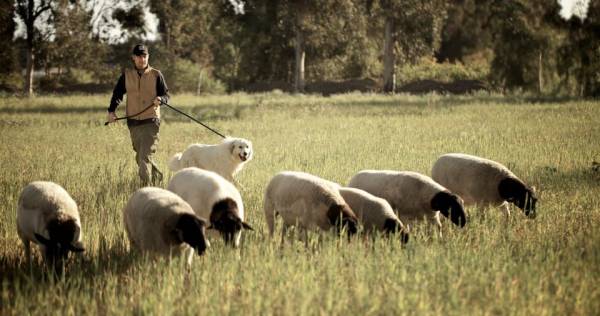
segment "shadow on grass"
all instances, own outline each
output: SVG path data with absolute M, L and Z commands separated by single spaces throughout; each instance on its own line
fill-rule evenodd
M 419 96 L 413 95 L 403 95 L 407 98 L 402 98 L 401 94 L 399 98 L 392 98 L 380 100 L 368 100 L 346 101 L 340 101 L 333 105 L 356 106 L 413 106 L 417 107 L 432 106 L 451 106 L 477 104 L 506 104 L 510 105 L 533 104 L 561 104 L 578 101 L 585 101 L 585 99 L 569 97 L 524 96 L 483 95 L 480 94 L 455 96 L 451 95 L 428 94 Z
M 4 108 L 0 107 L 0 113 L 7 114 L 31 114 L 35 113 L 52 114 L 76 114 L 95 113 L 106 112 L 106 108 L 102 107 L 76 106 L 71 107 L 63 106 L 65 107 L 60 107 L 49 105 L 43 105 L 45 106 L 25 107 L 14 107 Z
M 540 183 L 540 185 L 546 188 L 560 189 L 579 188 L 587 188 L 585 189 L 595 188 L 600 186 L 600 170 L 596 169 L 591 163 L 589 167 L 579 168 L 567 170 L 560 170 L 559 168 L 552 166 L 546 166 L 538 168 L 534 171 L 534 179 Z

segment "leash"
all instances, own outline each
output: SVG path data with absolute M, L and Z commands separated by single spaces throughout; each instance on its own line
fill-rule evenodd
M 165 102 L 161 99 L 160 102 L 161 105 L 164 105 L 180 114 L 184 115 L 185 116 L 195 122 L 201 125 L 217 135 L 223 138 L 227 137 L 212 128 L 191 116 L 186 113 L 181 111 Z M 138 113 L 132 115 L 121 117 L 116 118 L 115 121 L 129 118 L 134 117 L 144 112 L 154 105 L 155 104 L 150 104 L 150 105 Z M 109 122 L 105 122 L 105 126 L 109 124 Z
M 161 99 L 160 102 L 161 104 L 166 106 L 180 114 L 181 114 L 187 117 L 193 121 L 201 125 L 214 133 L 219 136 L 223 138 L 227 138 L 224 135 L 213 129 L 207 125 L 189 115 L 181 111 L 165 102 Z
M 118 117 L 114 120 L 116 121 L 126 119 L 137 116 L 138 115 L 144 112 L 150 108 L 154 106 L 154 104 L 150 104 L 149 106 L 145 108 L 141 111 L 135 114 L 127 116 L 122 117 Z M 105 126 L 111 123 L 107 121 L 107 122 L 104 123 Z

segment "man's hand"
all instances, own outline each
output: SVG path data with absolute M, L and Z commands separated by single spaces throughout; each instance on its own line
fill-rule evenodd
M 115 113 L 113 112 L 108 112 L 107 117 L 107 122 L 110 123 L 114 123 L 116 121 L 117 117 Z
M 156 106 L 160 106 L 161 104 L 161 97 L 159 96 L 158 95 L 154 101 L 154 105 Z

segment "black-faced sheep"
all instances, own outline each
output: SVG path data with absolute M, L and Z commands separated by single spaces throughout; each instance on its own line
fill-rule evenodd
M 404 222 L 422 219 L 425 217 L 433 220 L 441 228 L 439 213 L 450 219 L 456 226 L 463 227 L 467 222 L 461 199 L 444 187 L 434 181 L 429 177 L 419 173 L 410 171 L 364 170 L 353 176 L 347 186 L 361 189 L 388 201 L 400 219 Z
M 240 193 L 234 185 L 218 174 L 214 172 L 192 167 L 180 170 L 173 176 L 168 185 L 168 190 L 177 194 L 190 204 L 195 213 L 200 217 L 208 219 L 210 224 L 210 228 L 217 230 L 221 235 L 226 243 L 239 248 L 242 229 L 247 229 L 252 230 L 251 226 L 244 222 L 244 207 Z
M 407 229 L 394 212 L 390 204 L 385 199 L 377 197 L 361 189 L 346 187 L 339 187 L 339 191 L 341 195 L 353 211 L 364 228 L 365 232 L 369 233 L 375 231 L 383 232 L 389 234 L 397 232 L 401 234 L 401 238 L 404 243 L 408 242 L 409 236 Z
M 526 216 L 535 217 L 537 197 L 533 189 L 528 186 L 506 167 L 498 162 L 470 155 L 454 153 L 440 156 L 433 166 L 432 175 L 433 179 L 453 192 L 461 196 L 467 206 L 474 204 L 484 206 L 488 205 L 497 206 L 502 205 L 508 216 L 510 211 L 506 202 L 512 203 L 524 211 Z
M 160 188 L 150 187 L 138 189 L 131 197 L 123 210 L 123 217 L 126 230 L 132 248 L 144 252 L 150 252 L 169 257 L 181 255 L 187 253 L 186 261 L 189 266 L 192 260 L 194 251 L 199 255 L 203 254 L 209 245 L 205 237 L 206 221 L 195 214 L 190 205 L 174 193 Z
M 286 171 L 277 174 L 270 181 L 267 187 L 264 198 L 264 211 L 270 235 L 274 234 L 274 221 L 277 214 L 283 219 L 282 242 L 287 228 L 291 226 L 297 226 L 304 231 L 304 237 L 306 243 L 306 230 L 313 229 L 329 230 L 334 227 L 340 233 L 344 228 L 349 236 L 357 232 L 358 219 L 339 193 L 337 188 L 330 182 L 313 175 L 301 172 Z
M 31 263 L 30 241 L 38 244 L 46 264 L 53 266 L 58 273 L 62 272 L 64 262 L 68 257 L 69 252 L 83 252 L 84 248 L 81 242 L 82 237 L 79 212 L 76 203 L 66 191 L 57 183 L 42 181 L 35 181 L 24 187 L 19 197 L 17 211 L 17 232 L 24 245 L 28 262 Z

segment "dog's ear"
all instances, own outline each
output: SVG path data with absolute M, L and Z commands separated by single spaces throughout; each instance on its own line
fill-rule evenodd
M 230 153 L 233 154 L 235 147 L 235 142 L 231 142 L 230 147 Z

